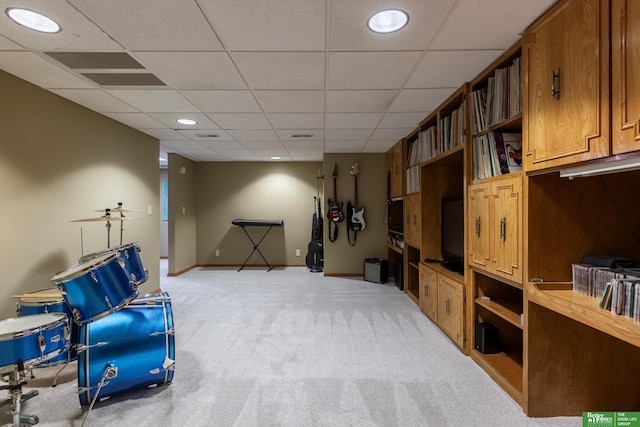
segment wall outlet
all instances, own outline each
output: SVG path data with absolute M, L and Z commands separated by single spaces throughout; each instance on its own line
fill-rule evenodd
M 215 251 L 215 255 L 216 257 L 220 256 L 220 252 L 217 248 Z
M 148 215 L 152 215 L 152 205 L 148 205 L 148 211 L 147 209 Z
M 182 208 L 182 214 L 186 214 L 186 208 L 184 205 Z
M 301 256 L 301 252 L 300 249 L 296 249 L 296 257 L 300 257 Z

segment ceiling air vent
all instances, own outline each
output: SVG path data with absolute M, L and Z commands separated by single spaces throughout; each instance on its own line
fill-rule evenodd
M 123 52 L 44 52 L 49 56 L 69 67 L 73 69 L 144 69 L 144 67 L 127 53 Z
M 154 75 L 149 73 L 81 73 L 81 74 L 102 86 L 165 86 L 167 85 Z
M 311 138 L 315 135 L 314 134 L 306 133 L 308 134 L 301 133 L 297 133 L 299 134 L 291 134 L 291 137 L 294 138 Z
M 217 138 L 220 136 L 217 134 L 195 134 L 196 137 L 203 138 Z

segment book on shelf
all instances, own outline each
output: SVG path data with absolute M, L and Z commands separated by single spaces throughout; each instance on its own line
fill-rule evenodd
M 521 164 L 521 134 L 516 133 L 492 132 L 488 132 L 475 136 L 472 141 L 473 147 L 473 173 L 474 179 L 482 179 L 518 171 L 522 169 Z
M 612 289 L 611 282 L 607 282 L 605 285 L 604 291 L 601 299 L 599 304 L 599 308 L 606 310 L 610 310 L 611 305 L 611 301 Z
M 502 137 L 504 146 L 507 157 L 507 163 L 510 173 L 522 170 L 522 133 L 508 133 L 504 132 L 506 133 L 502 133 Z

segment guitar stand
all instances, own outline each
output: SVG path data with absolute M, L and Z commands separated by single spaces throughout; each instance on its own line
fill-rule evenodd
M 19 362 L 10 372 L 2 373 L 2 376 L 8 375 L 8 385 L 0 386 L 0 390 L 9 390 L 9 397 L 0 403 L 0 407 L 10 404 L 10 412 L 13 416 L 13 427 L 19 427 L 25 424 L 30 425 L 34 425 L 39 422 L 39 418 L 35 415 L 29 415 L 21 412 L 21 402 L 25 401 L 39 394 L 38 390 L 34 390 L 22 395 L 22 386 L 26 384 L 25 379 L 23 362 Z
M 237 219 L 232 221 L 232 224 L 241 227 L 248 239 L 252 242 L 253 248 L 251 252 L 237 271 L 241 271 L 254 253 L 256 250 L 264 261 L 268 268 L 267 272 L 271 271 L 275 266 L 270 265 L 260 250 L 259 246 L 271 229 L 275 226 L 283 226 L 283 220 L 243 220 Z M 268 227 L 265 232 L 257 243 L 255 242 L 246 230 L 246 226 L 264 226 Z

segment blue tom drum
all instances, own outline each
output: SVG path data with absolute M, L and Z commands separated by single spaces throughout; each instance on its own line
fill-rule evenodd
M 111 253 L 116 252 L 123 261 L 131 282 L 132 282 L 138 285 L 145 282 L 148 278 L 148 271 L 144 267 L 140 255 L 140 246 L 136 243 L 130 243 L 117 247 L 82 256 L 79 260 L 80 264 L 90 260 Z
M 65 301 L 70 307 L 73 320 L 79 324 L 83 324 L 95 321 L 115 312 L 133 300 L 138 294 L 137 284 L 131 281 L 124 262 L 116 252 L 112 251 L 88 260 L 56 274 L 50 279 L 59 289 Z
M 141 388 L 151 387 L 170 383 L 173 379 L 175 358 L 174 326 L 170 298 L 166 292 L 144 295 L 133 301 L 117 312 L 97 321 L 80 326 L 78 353 L 78 380 L 79 398 L 81 405 L 88 405 L 95 398 L 103 399 L 113 395 Z M 100 387 L 104 377 L 104 384 Z

